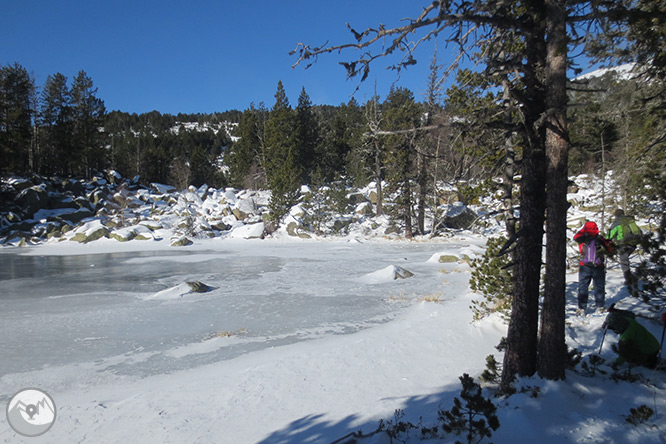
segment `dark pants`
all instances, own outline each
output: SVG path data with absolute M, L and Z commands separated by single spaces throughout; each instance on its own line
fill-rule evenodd
M 578 293 L 578 305 L 580 309 L 585 309 L 587 305 L 589 292 L 589 286 L 592 281 L 594 285 L 594 294 L 595 302 L 597 307 L 603 307 L 605 303 L 605 267 L 580 266 L 579 272 Z

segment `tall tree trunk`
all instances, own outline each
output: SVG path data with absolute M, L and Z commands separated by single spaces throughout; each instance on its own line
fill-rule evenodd
M 545 289 L 541 323 L 538 365 L 539 374 L 546 379 L 555 380 L 564 379 L 566 361 L 565 324 L 566 262 L 566 219 L 568 206 L 567 199 L 567 190 L 568 138 L 566 116 L 567 97 L 566 92 L 566 71 L 567 49 L 566 20 L 566 0 L 546 0 L 547 8 L 547 31 L 546 96 L 547 107 L 546 128 L 547 177 L 546 256 Z
M 417 205 L 417 219 L 418 231 L 421 235 L 425 234 L 425 217 L 427 194 L 427 182 L 426 159 L 423 153 L 419 150 L 417 153 L 417 182 L 419 191 Z
M 530 376 L 536 372 L 537 352 L 538 308 L 545 201 L 544 176 L 542 172 L 545 160 L 542 146 L 535 146 L 525 150 L 526 157 L 523 161 L 523 177 L 521 187 L 519 230 L 515 254 L 514 281 L 514 289 L 511 318 L 507 335 L 507 349 L 505 353 L 502 378 L 502 386 L 509 387 L 515 375 Z
M 412 192 L 410 184 L 408 179 L 406 179 L 402 187 L 402 190 L 404 202 L 403 212 L 404 216 L 405 232 L 405 238 L 409 239 L 413 239 L 413 230 L 412 225 L 411 206 L 412 200 L 411 196 Z
M 436 235 L 438 220 L 438 207 L 439 203 L 438 188 L 438 165 L 439 153 L 440 149 L 441 137 L 438 135 L 437 140 L 435 155 L 435 160 L 433 172 L 433 195 L 432 224 L 431 229 L 430 238 L 432 238 Z
M 381 155 L 379 141 L 375 135 L 374 144 L 375 150 L 374 154 L 375 160 L 375 178 L 377 189 L 377 211 L 376 209 L 377 216 L 383 216 L 383 193 L 382 186 L 381 163 Z
M 525 83 L 525 95 L 521 110 L 524 128 L 524 145 L 522 169 L 519 229 L 515 255 L 516 259 L 514 269 L 514 289 L 511 318 L 507 335 L 507 347 L 504 358 L 502 381 L 503 388 L 508 388 L 516 375 L 523 376 L 532 376 L 537 370 L 537 358 L 538 308 L 545 205 L 545 134 L 538 121 L 545 111 L 543 86 L 540 71 L 545 64 L 545 55 L 543 19 L 543 3 L 538 0 L 529 3 L 528 13 L 531 17 L 532 28 L 525 32 L 527 61 L 523 79 Z

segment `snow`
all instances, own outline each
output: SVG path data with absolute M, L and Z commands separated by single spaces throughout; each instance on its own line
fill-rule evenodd
M 600 68 L 590 72 L 581 75 L 576 77 L 576 80 L 588 80 L 597 77 L 601 77 L 609 72 L 614 72 L 620 79 L 625 80 L 630 80 L 634 78 L 638 75 L 635 68 L 635 64 L 629 63 L 630 64 L 625 64 L 614 67 L 606 68 Z
M 501 353 L 494 349 L 508 328 L 499 315 L 473 322 L 470 304 L 481 296 L 469 291 L 470 260 L 482 254 L 486 238 L 470 232 L 456 232 L 445 238 L 407 240 L 365 239 L 359 230 L 341 238 L 308 240 L 285 236 L 249 240 L 254 223 L 234 229 L 226 238 L 196 239 L 192 246 L 172 248 L 168 229 L 150 242 L 102 239 L 86 244 L 67 241 L 0 250 L 3 355 L 0 361 L 0 401 L 5 402 L 21 388 L 37 387 L 49 392 L 58 409 L 54 426 L 43 437 L 23 438 L 0 420 L 1 443 L 329 443 L 358 430 L 370 435 L 381 420 L 392 419 L 396 409 L 404 411 L 404 420 L 433 428 L 440 410 L 450 409 L 461 388 L 458 378 L 465 372 L 477 378 L 485 368 L 485 357 L 493 353 L 501 363 Z M 517 380 L 517 394 L 495 400 L 501 426 L 486 443 L 662 443 L 666 441 L 666 374 L 662 371 L 634 368 L 638 382 L 612 381 L 609 366 L 602 366 L 608 374 L 591 377 L 569 370 L 565 381 L 545 381 L 536 376 Z M 608 363 L 616 357 L 611 347 L 618 339 L 612 331 L 602 336 L 603 313 L 575 314 L 576 267 L 567 274 L 567 344 L 580 350 L 584 359 L 599 352 Z M 653 315 L 639 301 L 628 298 L 619 266 L 611 264 L 607 278 L 607 303 Z M 634 426 L 625 421 L 631 409 L 645 404 L 656 412 L 645 424 Z M 400 442 L 454 442 L 465 437 L 422 438 L 416 429 L 399 436 Z M 573 201 L 596 202 L 599 191 L 589 186 L 568 197 Z M 597 215 L 574 210 L 569 216 L 570 229 Z M 193 293 L 187 282 L 197 280 L 214 288 L 208 293 Z M 391 443 L 387 434 L 376 434 L 358 443 Z M 659 339 L 663 325 L 638 318 Z M 80 230 L 92 232 L 99 226 L 92 220 Z M 396 272 L 403 269 L 414 275 L 396 280 Z M 492 385 L 484 385 L 487 396 L 492 396 Z M 442 256 L 459 259 L 439 262 Z

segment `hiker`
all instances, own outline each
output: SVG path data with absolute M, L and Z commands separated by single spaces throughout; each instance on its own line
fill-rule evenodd
M 613 253 L 612 246 L 604 237 L 599 234 L 599 230 L 597 224 L 592 221 L 587 221 L 584 225 L 582 229 L 575 234 L 573 239 L 578 242 L 581 255 L 579 263 L 578 298 L 579 313 L 584 314 L 587 307 L 589 288 L 590 282 L 594 283 L 594 291 L 595 303 L 598 309 L 603 309 L 605 302 L 605 275 L 604 256 Z
M 648 330 L 635 320 L 633 313 L 629 315 L 623 310 L 612 310 L 608 315 L 602 327 L 607 328 L 620 335 L 620 337 L 616 351 L 619 356 L 613 365 L 618 365 L 628 362 L 632 364 L 642 365 L 649 368 L 655 368 L 658 360 L 657 356 L 660 350 L 661 346 L 659 342 Z
M 614 214 L 615 219 L 609 230 L 608 238 L 616 247 L 618 254 L 618 258 L 624 277 L 626 288 L 633 294 L 638 290 L 637 285 L 637 279 L 631 271 L 630 262 L 629 258 L 640 241 L 642 233 L 640 229 L 637 225 L 633 217 L 626 215 L 622 209 L 617 209 Z

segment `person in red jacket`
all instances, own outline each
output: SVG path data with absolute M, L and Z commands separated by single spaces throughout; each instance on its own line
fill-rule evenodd
M 575 234 L 573 239 L 579 244 L 579 250 L 581 254 L 579 263 L 578 300 L 578 307 L 583 313 L 587 307 L 589 292 L 589 286 L 592 281 L 594 285 L 594 291 L 595 303 L 598 309 L 603 309 L 605 302 L 605 262 L 604 257 L 612 253 L 612 247 L 609 241 L 599 234 L 599 230 L 597 224 L 592 221 L 587 221 L 584 225 L 582 229 Z

